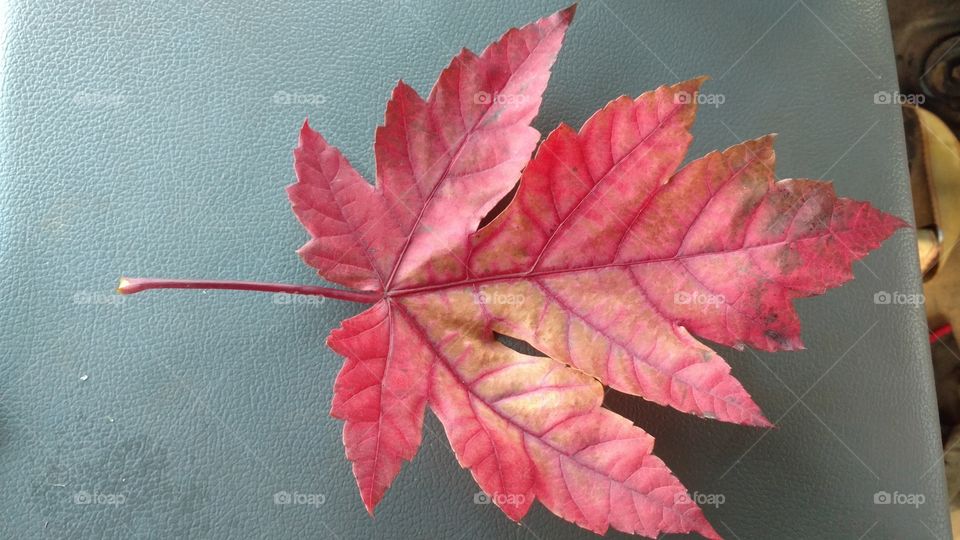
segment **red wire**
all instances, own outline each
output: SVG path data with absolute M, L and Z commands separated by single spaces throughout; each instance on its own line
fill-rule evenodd
M 952 326 L 948 323 L 934 330 L 930 331 L 929 339 L 931 344 L 935 343 L 945 336 L 952 332 Z

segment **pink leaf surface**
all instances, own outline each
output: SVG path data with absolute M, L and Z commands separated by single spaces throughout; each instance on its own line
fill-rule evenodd
M 397 315 L 382 301 L 359 315 L 343 322 L 342 327 L 331 333 L 327 345 L 347 359 L 336 381 L 331 415 L 344 420 L 343 440 L 365 505 L 371 514 L 399 471 L 403 462 L 413 459 L 420 445 L 423 419 L 427 396 L 428 374 L 433 360 L 404 316 Z
M 470 470 L 478 484 L 509 517 L 519 521 L 536 498 L 561 517 L 602 535 L 611 526 L 622 531 L 655 537 L 662 532 L 699 532 L 709 538 L 720 538 L 664 463 L 653 455 L 653 438 L 624 418 L 602 408 L 603 387 L 596 379 L 548 358 L 523 355 L 499 344 L 488 327 L 467 321 L 451 329 L 446 313 L 474 314 L 473 320 L 483 320 L 483 305 L 476 302 L 476 290 L 458 289 L 439 293 L 411 296 L 397 302 L 397 310 L 407 313 L 436 357 L 431 383 L 430 404 L 441 421 L 461 465 Z
M 426 100 L 401 81 L 394 90 L 375 140 L 377 184 L 367 183 L 335 149 L 305 123 L 295 155 L 298 182 L 288 189 L 293 208 L 312 238 L 298 253 L 327 280 L 369 293 L 379 301 L 332 332 L 327 344 L 347 359 L 335 385 L 332 414 L 344 421 L 344 443 L 364 503 L 371 514 L 401 469 L 417 453 L 427 404 L 439 418 L 458 460 L 510 519 L 521 520 L 536 499 L 560 517 L 600 534 L 610 528 L 652 537 L 676 531 L 720 538 L 665 464 L 653 454 L 653 438 L 627 420 L 602 407 L 603 385 L 685 412 L 733 423 L 761 426 L 771 425 L 723 359 L 699 338 L 730 346 L 775 351 L 803 348 L 793 299 L 818 295 L 853 278 L 851 266 L 905 223 L 865 203 L 837 197 L 829 183 L 812 180 L 776 180 L 772 135 L 748 141 L 681 166 L 689 145 L 701 78 L 610 101 L 578 130 L 562 124 L 536 149 L 539 133 L 530 126 L 574 11 L 573 7 L 506 34 L 478 55 L 464 49 L 442 73 Z M 548 357 L 524 356 L 497 342 L 495 332 L 527 341 Z M 478 232 L 480 221 L 519 181 L 519 189 L 505 210 Z

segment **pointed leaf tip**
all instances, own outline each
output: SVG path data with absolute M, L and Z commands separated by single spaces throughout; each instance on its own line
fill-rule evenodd
M 573 19 L 576 13 L 579 3 L 575 3 L 560 11 L 561 18 L 569 24 Z

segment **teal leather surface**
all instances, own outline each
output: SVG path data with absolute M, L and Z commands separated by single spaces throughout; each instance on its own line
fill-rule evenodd
M 326 415 L 340 359 L 323 345 L 329 330 L 362 307 L 333 301 L 280 303 L 270 295 L 224 292 L 151 292 L 124 298 L 111 294 L 119 275 L 318 282 L 294 252 L 308 237 L 290 211 L 283 188 L 293 181 L 291 151 L 304 116 L 372 179 L 372 138 L 390 91 L 400 77 L 423 94 L 460 46 L 479 49 L 508 29 L 563 7 L 559 1 L 459 3 L 437 2 L 64 1 L 11 0 L 7 13 L 0 110 L 0 279 L 0 538 L 592 538 L 537 505 L 518 527 L 491 505 L 475 504 L 476 485 L 456 461 L 435 418 L 429 416 L 421 453 L 401 474 L 372 519 L 364 512 L 340 441 L 341 424 Z M 903 229 L 855 269 L 857 280 L 824 296 L 799 302 L 807 351 L 772 354 L 719 350 L 779 429 L 770 432 L 706 421 L 621 396 L 609 403 L 657 437 L 657 452 L 704 502 L 705 513 L 727 538 L 949 538 L 940 444 L 922 307 L 873 302 L 879 292 L 912 294 L 920 292 L 912 233 Z M 876 92 L 897 90 L 893 54 L 883 2 L 625 2 L 589 0 L 582 4 L 557 64 L 537 126 L 544 133 L 562 120 L 577 126 L 608 100 L 702 74 L 713 75 L 703 93 L 724 96 L 722 105 L 701 107 L 691 156 L 776 131 L 780 177 L 832 178 L 840 195 L 861 199 L 908 219 L 912 218 L 899 109 L 873 100 Z M 297 494 L 302 504 L 276 504 L 277 493 Z M 892 505 L 874 502 L 881 492 L 891 493 Z

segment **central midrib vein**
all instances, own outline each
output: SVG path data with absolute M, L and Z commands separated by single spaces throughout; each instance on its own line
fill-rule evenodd
M 438 284 L 384 291 L 384 296 L 394 298 L 435 291 L 474 285 L 521 279 L 535 278 L 560 274 L 567 274 L 614 268 L 621 268 L 651 264 L 676 262 L 709 256 L 723 255 L 748 250 L 773 247 L 790 243 L 816 239 L 824 236 L 837 234 L 837 231 L 828 228 L 812 235 L 752 246 L 733 249 L 651 259 L 616 263 L 609 263 L 575 268 L 517 272 L 508 274 L 488 276 Z

